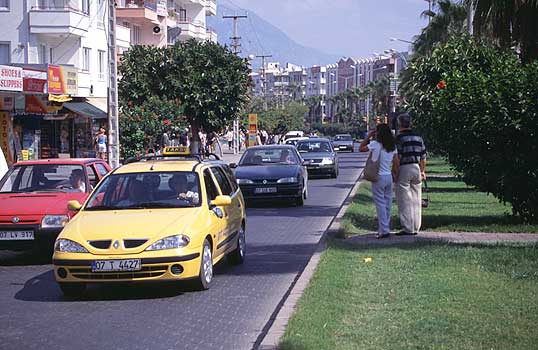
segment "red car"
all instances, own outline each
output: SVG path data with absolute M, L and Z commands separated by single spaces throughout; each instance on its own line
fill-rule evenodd
M 67 210 L 67 201 L 76 200 L 83 203 L 97 184 L 111 169 L 105 161 L 98 159 L 46 159 L 41 160 L 24 161 L 16 163 L 0 180 L 0 250 L 21 250 L 42 247 L 46 248 L 50 247 L 65 224 L 75 213 Z

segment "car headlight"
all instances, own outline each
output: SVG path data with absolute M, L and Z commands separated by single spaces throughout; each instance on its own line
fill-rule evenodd
M 321 164 L 324 165 L 329 165 L 334 163 L 333 159 L 331 158 L 323 158 Z
M 278 180 L 277 179 L 277 183 L 297 183 L 298 181 L 297 177 L 285 177 L 287 178 L 282 178 Z
M 64 227 L 67 222 L 69 221 L 69 217 L 66 215 L 45 215 L 42 220 L 41 225 L 42 228 L 59 228 Z
M 151 251 L 169 249 L 173 249 L 185 247 L 190 241 L 189 237 L 179 234 L 181 235 L 176 235 L 167 237 L 160 240 L 154 243 L 147 248 L 146 247 L 146 251 Z
M 252 180 L 248 179 L 237 179 L 237 184 L 253 184 L 254 182 Z
M 60 252 L 81 253 L 88 253 L 88 250 L 78 243 L 68 239 L 57 239 L 54 247 L 55 251 Z

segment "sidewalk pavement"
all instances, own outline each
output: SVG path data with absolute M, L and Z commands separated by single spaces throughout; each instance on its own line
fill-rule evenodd
M 382 246 L 406 243 L 429 242 L 440 242 L 460 244 L 489 244 L 508 243 L 531 244 L 538 244 L 538 234 L 522 233 L 493 233 L 471 232 L 421 232 L 417 235 L 411 236 L 399 236 L 392 234 L 387 238 L 381 239 L 376 239 L 375 234 L 367 234 L 348 237 L 345 241 L 353 244 L 366 246 L 373 245 Z
M 237 164 L 241 157 L 243 153 L 243 151 L 242 151 L 237 154 L 233 154 L 233 151 L 232 151 L 225 149 L 221 158 L 223 160 L 227 163 L 229 164 L 231 163 L 235 163 Z

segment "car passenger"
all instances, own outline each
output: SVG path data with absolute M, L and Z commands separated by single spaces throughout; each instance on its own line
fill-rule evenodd
M 144 186 L 142 182 L 138 180 L 134 179 L 129 182 L 127 190 L 127 198 L 123 199 L 116 204 L 121 207 L 125 207 L 135 205 L 140 203 L 144 201 Z

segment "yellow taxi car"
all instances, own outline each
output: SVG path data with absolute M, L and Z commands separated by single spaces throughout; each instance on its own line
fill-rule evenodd
M 221 160 L 202 160 L 196 157 L 170 157 L 171 153 L 179 150 L 171 148 L 161 156 L 145 157 L 121 166 L 107 175 L 98 185 L 83 205 L 75 201 L 69 202 L 69 209 L 80 211 L 64 228 L 55 242 L 53 261 L 55 277 L 65 295 L 76 296 L 84 293 L 87 283 L 139 281 L 165 281 L 194 279 L 201 289 L 209 289 L 213 276 L 213 266 L 225 256 L 234 264 L 243 263 L 246 249 L 245 232 L 246 217 L 244 200 L 231 169 Z

